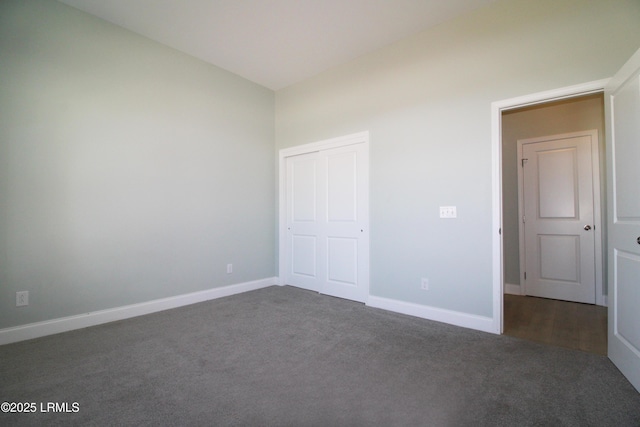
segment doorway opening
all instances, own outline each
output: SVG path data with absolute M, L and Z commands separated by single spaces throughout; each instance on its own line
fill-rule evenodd
M 554 261 L 556 255 L 550 258 L 543 253 L 533 255 L 534 248 L 543 248 L 547 244 L 554 250 L 568 242 L 572 238 L 555 234 L 538 242 L 539 236 L 524 237 L 525 227 L 533 228 L 531 219 L 524 225 L 524 164 L 522 152 L 523 143 L 546 140 L 549 135 L 574 136 L 587 130 L 593 130 L 595 171 L 593 192 L 605 198 L 605 156 L 604 99 L 602 90 L 539 102 L 533 105 L 514 106 L 500 111 L 501 135 L 501 218 L 503 303 L 502 307 L 503 319 L 502 331 L 506 334 L 550 344 L 602 354 L 606 354 L 606 342 L 607 319 L 604 283 L 606 260 L 605 240 L 606 236 L 606 200 L 594 204 L 594 213 L 585 229 L 568 234 L 588 234 L 593 252 L 590 259 L 584 262 L 582 273 L 591 272 L 595 282 L 591 305 L 565 301 L 573 298 L 564 298 L 551 290 L 549 294 L 541 293 L 539 284 L 531 281 L 532 273 L 539 272 L 541 265 L 531 266 L 533 260 L 546 257 L 548 271 L 572 275 L 572 268 L 566 268 L 569 263 Z M 551 151 L 545 151 L 543 158 L 549 158 L 552 182 L 561 177 L 566 165 L 556 164 Z M 571 286 L 571 278 L 562 278 L 554 284 L 561 289 L 563 283 Z M 530 270 L 528 281 L 525 270 Z M 539 168 L 536 163 L 536 175 Z

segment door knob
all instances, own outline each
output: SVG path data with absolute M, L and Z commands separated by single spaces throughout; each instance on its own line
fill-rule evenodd
M 592 227 L 589 225 L 585 225 L 584 228 L 584 230 L 588 231 L 591 230 Z

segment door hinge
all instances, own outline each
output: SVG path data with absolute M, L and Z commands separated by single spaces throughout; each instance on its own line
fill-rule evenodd
M 527 274 L 528 273 L 524 272 L 524 280 L 528 279 L 527 278 Z
M 526 216 L 523 215 L 522 220 L 523 223 L 527 222 L 526 221 Z
M 522 158 L 521 161 L 521 165 L 524 169 L 525 164 L 528 160 L 527 158 Z

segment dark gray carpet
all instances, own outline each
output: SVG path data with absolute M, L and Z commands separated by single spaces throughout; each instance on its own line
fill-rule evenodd
M 0 347 L 0 401 L 34 402 L 39 406 L 36 414 L 0 414 L 0 425 L 174 425 L 309 426 L 640 426 L 640 396 L 606 357 L 529 342 L 506 336 L 497 336 L 369 308 L 359 304 L 288 287 L 273 287 L 137 318 Z M 79 403 L 78 413 L 39 412 L 40 403 Z

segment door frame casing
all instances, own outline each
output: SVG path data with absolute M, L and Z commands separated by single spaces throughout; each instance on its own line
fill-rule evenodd
M 600 139 L 596 129 L 582 131 L 536 137 L 517 140 L 517 157 L 518 165 L 522 164 L 524 144 L 547 141 L 551 139 L 560 139 L 584 136 L 590 136 L 597 142 L 591 148 L 593 199 L 594 243 L 595 305 L 605 306 L 603 292 L 602 222 L 600 186 L 601 182 L 600 169 Z M 525 228 L 522 219 L 524 215 L 524 183 L 523 168 L 518 166 L 518 190 L 519 240 L 520 280 L 521 294 L 526 296 L 526 282 L 524 276 L 526 264 L 525 253 Z
M 590 82 L 493 102 L 491 106 L 492 164 L 492 257 L 493 319 L 492 332 L 502 334 L 504 326 L 503 305 L 504 286 L 503 269 L 502 206 L 502 112 L 528 106 L 604 92 L 605 87 L 610 79 L 604 79 Z
M 278 285 L 285 285 L 287 262 L 286 244 L 287 234 L 286 163 L 286 158 L 305 154 L 357 144 L 364 144 L 366 152 L 369 153 L 369 131 L 364 131 L 356 133 L 311 143 L 309 143 L 279 150 L 279 177 L 278 237 Z M 369 293 L 369 258 L 365 263 L 367 267 L 362 278 L 362 282 L 366 289 L 366 299 L 368 299 Z M 366 223 L 363 231 L 368 246 L 370 244 L 369 235 L 369 217 L 367 213 Z M 369 211 L 369 193 L 365 192 L 364 197 L 366 210 Z M 367 164 L 363 165 L 367 181 L 369 181 L 369 165 L 367 161 Z M 370 251 L 367 249 L 367 258 Z

